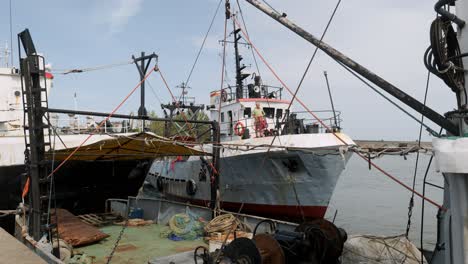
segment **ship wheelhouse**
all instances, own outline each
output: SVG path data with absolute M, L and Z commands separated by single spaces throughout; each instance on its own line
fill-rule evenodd
M 207 107 L 210 112 L 211 120 L 220 122 L 221 141 L 230 141 L 255 137 L 255 121 L 252 114 L 258 102 L 265 113 L 264 117 L 267 124 L 265 131 L 265 136 L 313 133 L 324 133 L 331 132 L 322 127 L 318 121 L 310 118 L 304 118 L 308 114 L 304 112 L 290 112 L 288 108 L 290 101 L 282 99 L 282 94 L 283 88 L 264 85 L 261 84 L 260 76 L 256 76 L 254 83 L 242 87 L 242 93 L 230 87 L 219 90 L 210 92 L 210 103 Z M 334 131 L 339 130 L 340 112 L 337 113 L 338 123 L 335 124 L 332 111 L 319 111 L 323 118 Z

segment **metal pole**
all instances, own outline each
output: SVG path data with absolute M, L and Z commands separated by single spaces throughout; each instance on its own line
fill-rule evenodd
M 335 111 L 333 99 L 331 92 L 331 91 L 328 78 L 327 73 L 328 72 L 324 71 L 324 74 L 328 90 L 328 92 L 330 100 L 333 113 L 334 118 L 335 128 L 339 129 L 337 121 L 336 113 Z
M 217 202 L 218 196 L 217 194 L 219 190 L 219 181 L 220 159 L 220 129 L 219 124 L 216 120 L 211 123 L 213 133 L 212 138 L 213 142 L 214 142 L 213 146 L 212 155 L 214 171 L 213 172 L 213 176 L 214 178 L 212 184 L 210 185 L 211 187 L 210 208 L 215 209 Z
M 460 115 L 455 118 L 459 123 L 461 133 L 460 137 L 444 138 L 445 137 L 433 139 L 433 144 L 436 162 L 440 171 L 443 175 L 444 181 L 444 211 L 439 211 L 437 217 L 438 223 L 437 238 L 437 242 L 431 263 L 437 264 L 448 263 L 453 264 L 464 263 L 468 263 L 468 223 L 466 219 L 468 219 L 468 168 L 459 164 L 466 164 L 466 151 L 468 148 L 466 141 L 466 135 L 468 128 L 466 116 L 463 112 L 466 104 L 465 96 L 467 89 L 468 72 L 466 72 L 466 68 L 468 64 L 468 57 L 462 57 L 465 70 L 465 87 L 457 92 L 460 99 Z M 452 18 L 454 22 L 458 21 L 457 38 L 459 43 L 461 55 L 468 52 L 468 27 L 464 26 L 464 21 L 468 21 L 468 0 L 448 1 L 443 1 L 439 0 L 434 8 L 440 12 L 440 8 L 448 4 L 456 4 L 457 17 L 445 10 L 441 16 Z
M 329 45 L 321 41 L 311 34 L 287 19 L 285 14 L 280 14 L 275 11 L 266 5 L 257 0 L 245 0 L 249 3 L 295 33 L 320 49 L 334 59 L 342 63 L 373 83 L 416 111 L 420 113 L 449 132 L 455 135 L 459 134 L 458 126 L 454 124 L 443 116 L 431 109 L 385 80 L 358 63 L 343 54 Z
M 142 116 L 146 116 L 147 114 L 147 112 L 145 106 L 145 86 L 144 75 L 145 71 L 144 66 L 144 61 L 143 59 L 140 63 L 140 77 L 141 85 L 140 90 L 141 98 L 139 115 Z M 144 131 L 145 124 L 145 120 L 142 120 L 142 131 Z M 141 52 L 141 57 L 143 57 L 145 56 L 145 52 Z
M 152 59 L 154 58 L 157 60 L 158 56 L 154 53 L 153 53 L 149 55 L 145 55 L 145 52 L 141 52 L 141 56 L 139 58 L 135 58 L 135 56 L 132 56 L 132 60 L 133 59 L 138 71 L 140 75 L 140 83 L 141 81 L 140 90 L 140 107 L 138 110 L 138 114 L 140 118 L 147 116 L 147 111 L 145 107 L 145 76 Z M 141 119 L 142 121 L 142 131 L 146 130 L 145 129 L 145 119 Z
M 131 115 L 117 114 L 112 114 L 112 117 L 115 118 L 130 119 L 137 120 L 160 121 L 162 122 L 167 121 L 182 123 L 188 122 L 189 123 L 208 124 L 212 124 L 212 122 L 210 121 L 198 120 L 172 120 L 168 118 L 155 118 L 146 116 L 144 117 L 135 116 Z M 74 114 L 78 115 L 99 116 L 103 117 L 107 117 L 111 115 L 111 113 L 98 112 L 86 111 L 77 111 L 66 109 L 60 109 L 48 108 L 46 111 L 50 113 Z

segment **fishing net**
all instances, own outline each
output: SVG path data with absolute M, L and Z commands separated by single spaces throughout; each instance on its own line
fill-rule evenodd
M 342 263 L 345 264 L 412 264 L 421 264 L 421 253 L 415 245 L 408 240 L 405 236 L 384 237 L 356 235 L 358 236 L 352 236 L 345 242 L 342 258 Z M 423 259 L 423 263 L 427 263 L 425 259 Z
M 199 218 L 195 215 L 190 213 L 180 213 L 172 216 L 169 221 L 169 225 L 170 231 L 167 237 L 172 240 L 194 240 L 202 236 L 204 232 L 204 224 L 203 220 Z

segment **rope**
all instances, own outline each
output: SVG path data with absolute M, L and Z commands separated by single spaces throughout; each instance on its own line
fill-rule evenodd
M 222 214 L 212 219 L 204 228 L 205 232 L 209 234 L 212 233 L 218 232 L 219 233 L 224 233 L 228 232 L 234 225 L 241 228 L 245 230 L 249 229 L 244 225 L 246 224 L 243 223 L 232 214 Z
M 0 210 L 0 218 L 1 218 L 5 217 L 9 215 L 13 215 L 16 214 L 16 210 Z
M 193 133 L 193 128 L 191 124 L 188 121 L 187 117 L 186 117 L 184 112 L 180 111 L 179 103 L 176 99 L 176 98 L 172 92 L 172 91 L 163 75 L 163 74 L 160 69 L 160 67 L 158 67 L 157 70 L 165 86 L 169 92 L 173 101 L 174 102 L 176 107 L 180 112 L 180 114 L 184 120 L 189 129 L 188 133 L 189 132 L 192 132 L 195 136 L 196 138 L 196 133 L 197 132 Z
M 384 170 L 367 158 L 361 154 L 357 152 L 356 154 L 366 161 L 372 166 L 381 172 L 386 176 L 403 187 L 411 192 L 413 192 L 418 196 L 423 199 L 424 199 L 435 206 L 445 211 L 447 209 L 432 200 L 428 198 L 423 196 L 418 192 L 411 188 L 401 181 Z M 267 62 L 263 56 L 260 53 L 256 47 L 251 41 L 248 36 L 245 36 L 245 39 L 249 42 L 256 52 L 260 58 L 265 64 L 275 77 L 285 88 L 292 96 L 294 94 L 290 88 L 286 85 L 274 70 Z M 351 146 L 347 142 L 342 139 L 313 112 L 297 97 L 297 102 L 310 114 L 325 128 L 330 130 L 333 135 L 346 146 Z M 234 19 L 235 23 L 236 23 L 243 33 L 245 35 L 244 31 L 235 18 Z
M 97 125 L 94 131 L 94 132 L 98 132 L 99 130 L 113 115 L 130 97 L 141 85 L 152 73 L 156 69 L 157 65 L 133 88 L 130 92 L 112 111 L 108 116 Z M 79 146 L 77 146 L 60 164 L 46 177 L 48 178 L 59 170 L 76 152 L 95 134 L 91 133 L 86 139 L 81 142 Z

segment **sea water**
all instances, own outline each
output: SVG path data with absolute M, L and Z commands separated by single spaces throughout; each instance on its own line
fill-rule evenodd
M 366 234 L 388 236 L 400 235 L 405 233 L 408 219 L 408 209 L 411 192 L 390 179 L 381 172 L 374 168 L 369 170 L 368 163 L 358 156 L 353 154 L 338 182 L 325 218 L 332 219 L 336 213 L 335 225 L 345 229 L 349 235 L 358 234 Z M 409 186 L 412 186 L 415 167 L 416 154 L 412 153 L 405 157 L 401 156 L 386 156 L 372 160 L 379 166 Z M 432 250 L 436 242 L 436 229 L 437 223 L 436 216 L 438 208 L 426 201 L 425 206 L 423 239 L 424 237 L 424 248 Z M 421 207 L 422 199 L 415 195 L 409 237 L 420 248 Z M 431 156 L 427 154 L 420 154 L 415 188 L 418 192 L 422 192 L 424 174 Z M 443 187 L 443 175 L 436 171 L 434 159 L 427 175 L 427 181 Z M 426 196 L 440 204 L 443 200 L 443 190 L 426 184 Z

